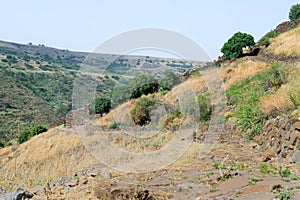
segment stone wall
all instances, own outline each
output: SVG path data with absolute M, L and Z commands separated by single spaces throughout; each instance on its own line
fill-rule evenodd
M 280 34 L 284 33 L 290 30 L 295 28 L 300 25 L 300 19 L 297 19 L 297 20 L 290 22 L 292 21 L 287 21 L 280 24 L 276 27 L 275 31 Z
M 291 163 L 300 162 L 300 119 L 296 117 L 300 115 L 299 114 L 298 109 L 291 114 L 291 116 L 287 115 L 280 117 L 279 116 L 275 118 L 268 120 L 265 124 L 263 128 L 263 132 L 258 136 L 255 139 L 258 144 L 258 148 L 262 149 L 266 153 L 263 157 L 263 161 L 267 161 L 273 159 L 277 159 L 281 160 L 285 159 Z
M 265 49 L 260 49 L 258 55 L 258 57 L 262 58 L 265 61 L 271 63 L 291 63 L 289 64 L 295 63 L 299 63 L 300 61 L 300 56 L 286 56 L 276 55 L 270 52 Z

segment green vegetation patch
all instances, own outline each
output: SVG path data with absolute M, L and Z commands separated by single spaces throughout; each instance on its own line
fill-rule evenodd
M 265 116 L 260 109 L 260 104 L 259 99 L 267 94 L 279 88 L 283 84 L 285 79 L 284 77 L 285 75 L 280 65 L 278 64 L 272 64 L 268 70 L 259 73 L 252 77 L 232 85 L 230 87 L 227 91 L 226 94 L 228 100 L 228 104 L 234 106 L 234 115 L 236 118 L 236 124 L 240 129 L 246 133 L 249 139 L 261 132 L 263 124 L 265 120 Z

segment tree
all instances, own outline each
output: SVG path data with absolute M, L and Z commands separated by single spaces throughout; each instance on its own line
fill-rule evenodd
M 294 21 L 300 18 L 300 4 L 296 4 L 294 5 L 290 8 L 289 17 L 290 21 Z
M 243 48 L 250 48 L 254 46 L 255 45 L 254 38 L 252 35 L 245 33 L 237 32 L 224 44 L 221 50 L 221 52 L 225 55 L 227 59 L 232 59 L 237 57 L 241 55 L 243 51 Z
M 111 100 L 109 98 L 103 97 L 96 97 L 95 102 L 94 100 L 95 104 L 95 112 L 96 114 L 100 114 L 103 115 L 104 113 L 108 113 L 110 111 L 111 107 Z
M 151 120 L 150 113 L 157 100 L 153 99 L 155 98 L 142 97 L 136 101 L 134 108 L 130 111 L 130 113 L 131 117 L 135 124 L 138 125 L 142 126 L 148 124 Z
M 159 85 L 161 90 L 171 90 L 172 88 L 173 87 L 179 83 L 179 79 L 172 71 L 168 70 L 164 72 L 164 78 L 163 76 L 160 80 L 159 78 Z
M 210 120 L 211 115 L 213 110 L 213 106 L 211 104 L 210 97 L 208 93 L 203 93 L 196 96 L 198 97 L 196 97 L 199 107 L 200 112 L 199 119 L 202 123 L 203 122 Z
M 134 76 L 133 80 L 129 83 L 129 87 L 133 89 L 132 93 L 131 94 L 131 99 L 141 97 L 144 93 L 145 95 L 150 94 L 156 92 L 158 89 L 158 83 L 156 79 L 153 76 L 144 74 L 138 74 Z

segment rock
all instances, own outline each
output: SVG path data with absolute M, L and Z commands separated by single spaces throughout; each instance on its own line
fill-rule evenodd
M 74 187 L 78 185 L 79 183 L 79 181 L 77 180 L 72 180 L 68 182 L 64 185 L 70 187 Z
M 95 177 L 99 174 L 95 171 L 90 171 L 86 174 L 91 177 Z
M 292 145 L 295 145 L 297 140 L 298 139 L 300 134 L 299 133 L 298 131 L 293 131 L 290 136 L 290 141 Z
M 108 179 L 112 178 L 112 175 L 110 171 L 108 170 L 102 170 L 100 174 L 100 179 Z
M 292 153 L 291 160 L 292 162 L 290 163 L 293 163 L 300 162 L 300 152 L 298 149 L 293 155 Z
M 28 191 L 25 190 L 21 188 L 18 188 L 14 194 L 13 195 L 13 196 L 11 200 L 16 200 L 31 199 L 33 196 L 33 194 Z
M 293 125 L 295 130 L 300 131 L 300 122 L 297 122 Z
M 80 179 L 79 183 L 82 184 L 87 184 L 88 182 L 88 180 L 86 176 L 82 176 Z
M 276 153 L 275 155 L 275 150 L 272 148 L 268 148 L 270 149 L 267 149 L 265 155 L 262 157 L 262 161 L 265 162 L 269 161 L 270 160 L 275 157 Z

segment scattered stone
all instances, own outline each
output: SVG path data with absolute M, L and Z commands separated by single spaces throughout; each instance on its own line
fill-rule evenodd
M 91 177 L 95 177 L 99 174 L 95 171 L 90 171 L 86 174 Z
M 65 185 L 69 187 L 74 187 L 78 185 L 79 183 L 79 181 L 77 180 L 72 180 L 68 182 L 65 184 Z
M 298 131 L 300 131 L 300 122 L 296 122 L 294 125 L 294 129 Z
M 18 188 L 14 194 L 12 198 L 12 200 L 18 200 L 31 199 L 33 196 L 34 195 L 30 192 L 21 188 Z
M 108 179 L 112 178 L 112 175 L 110 171 L 108 170 L 102 170 L 100 174 L 100 179 Z
M 289 160 L 290 163 L 293 163 L 300 162 L 300 150 L 298 150 L 293 154 L 292 155 Z
M 265 154 L 262 158 L 262 161 L 265 162 L 269 161 L 270 160 L 275 157 L 275 152 L 274 148 L 270 148 L 269 150 L 268 148 Z
M 88 180 L 86 176 L 82 176 L 80 179 L 79 183 L 82 184 L 87 184 L 88 182 Z

